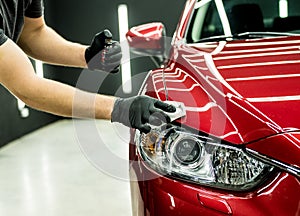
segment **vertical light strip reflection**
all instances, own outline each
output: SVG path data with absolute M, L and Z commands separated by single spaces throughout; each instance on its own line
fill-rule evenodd
M 17 102 L 18 108 L 20 115 L 22 118 L 26 118 L 29 117 L 29 110 L 30 109 L 26 108 L 26 104 L 21 100 L 17 98 Z M 41 77 L 42 78 L 44 77 L 43 64 L 44 63 L 38 60 L 35 60 L 35 69 L 37 76 Z
M 282 18 L 288 17 L 288 0 L 279 0 L 279 16 Z
M 126 4 L 121 4 L 118 6 L 118 10 L 119 30 L 120 42 L 121 44 L 123 57 L 122 58 L 122 66 L 121 64 L 122 72 L 122 84 L 123 92 L 129 94 L 132 92 L 131 68 L 130 57 L 130 51 L 129 46 L 126 40 L 126 36 L 125 36 L 128 30 L 128 8 Z
M 44 77 L 43 64 L 43 62 L 38 60 L 35 60 L 35 69 L 37 76 L 38 76 L 42 78 Z
M 22 118 L 26 118 L 29 117 L 29 110 L 30 109 L 26 108 L 26 104 L 21 100 L 17 98 L 17 102 L 18 108 L 20 115 Z

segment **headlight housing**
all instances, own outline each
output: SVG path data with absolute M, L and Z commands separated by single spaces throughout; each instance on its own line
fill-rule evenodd
M 244 191 L 252 189 L 261 183 L 265 178 L 274 168 L 266 164 L 253 158 L 249 155 L 241 148 L 234 147 L 223 143 L 213 138 L 197 135 L 183 128 L 175 126 L 169 126 L 168 128 L 164 127 L 153 128 L 149 134 L 140 134 L 137 130 L 135 140 L 138 147 L 139 153 L 145 162 L 153 169 L 161 174 L 195 183 L 229 190 L 240 191 Z

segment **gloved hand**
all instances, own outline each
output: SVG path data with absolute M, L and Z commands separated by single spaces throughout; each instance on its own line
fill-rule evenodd
M 149 124 L 155 125 L 159 125 L 163 122 L 170 122 L 169 116 L 162 111 L 171 112 L 175 112 L 176 108 L 173 106 L 153 98 L 146 96 L 136 96 L 130 98 L 124 99 L 120 98 L 116 99 L 112 113 L 111 122 L 118 122 L 123 124 L 126 126 L 138 129 L 142 132 L 146 133 L 150 132 L 151 128 Z
M 94 70 L 99 70 L 113 73 L 117 73 L 119 70 L 120 63 L 122 56 L 121 48 L 120 44 L 116 41 L 112 41 L 112 35 L 110 31 L 106 29 L 105 30 L 95 35 L 95 36 L 92 41 L 90 46 L 86 49 L 85 54 L 85 59 L 87 63 L 89 69 Z

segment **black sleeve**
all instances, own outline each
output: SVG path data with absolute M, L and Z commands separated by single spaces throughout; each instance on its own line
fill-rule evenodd
M 32 0 L 32 1 L 26 9 L 25 14 L 26 17 L 33 18 L 37 18 L 42 16 L 44 11 L 44 7 L 43 0 Z
M 2 29 L 0 27 L 0 46 L 7 41 L 8 38 L 7 37 L 4 33 Z

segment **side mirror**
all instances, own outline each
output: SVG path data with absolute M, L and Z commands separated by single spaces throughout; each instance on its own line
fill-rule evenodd
M 139 55 L 149 56 L 151 57 L 155 57 L 159 59 L 160 63 L 162 63 L 165 57 L 165 28 L 163 24 L 159 22 L 155 22 L 153 23 L 145 24 L 134 27 L 133 27 L 127 32 L 126 37 L 132 52 Z

